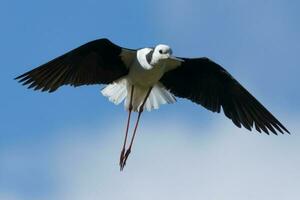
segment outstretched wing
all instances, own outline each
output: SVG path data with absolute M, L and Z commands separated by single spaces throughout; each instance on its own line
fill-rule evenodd
M 263 131 L 268 134 L 270 131 L 277 135 L 277 131 L 283 133 L 283 131 L 289 132 L 278 120 L 235 79 L 222 67 L 207 58 L 201 58 L 189 59 L 183 58 L 184 61 L 176 68 L 166 73 L 160 80 L 165 86 L 169 90 L 178 97 L 187 98 L 194 102 L 203 106 L 209 110 L 219 113 L 222 107 L 225 115 L 232 120 L 236 126 L 241 127 L 241 125 L 250 130 L 255 126 L 256 130 L 260 132 Z
M 128 72 L 128 65 L 135 56 L 136 51 L 119 47 L 111 42 L 107 39 L 99 39 L 85 44 L 32 70 L 27 72 L 20 76 L 16 77 L 23 85 L 29 84 L 28 88 L 32 88 L 35 90 L 47 91 L 52 92 L 56 90 L 63 85 L 68 85 L 77 86 L 93 84 L 107 84 L 127 74 Z

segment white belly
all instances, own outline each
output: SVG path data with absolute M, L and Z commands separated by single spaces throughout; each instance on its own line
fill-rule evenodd
M 146 69 L 139 65 L 139 63 L 134 63 L 130 68 L 128 76 L 128 80 L 131 84 L 144 87 L 146 88 L 154 86 L 161 78 L 163 76 L 164 72 L 164 68 L 163 66 L 159 66 L 153 67 L 150 69 Z

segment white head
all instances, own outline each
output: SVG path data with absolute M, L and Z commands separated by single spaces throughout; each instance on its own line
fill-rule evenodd
M 150 69 L 156 66 L 158 66 L 162 67 L 166 65 L 168 61 L 173 61 L 177 62 L 174 64 L 178 65 L 180 62 L 184 61 L 182 59 L 172 56 L 172 50 L 168 45 L 160 44 L 153 49 L 149 48 L 144 48 L 137 51 L 137 58 L 142 66 L 147 69 Z
M 171 57 L 172 55 L 172 50 L 168 45 L 160 44 L 156 46 L 153 51 L 151 57 L 152 58 L 147 60 L 152 62 L 149 63 L 152 65 L 160 64 L 160 62 L 165 60 Z

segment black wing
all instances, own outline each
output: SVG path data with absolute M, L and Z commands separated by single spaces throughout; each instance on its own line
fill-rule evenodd
M 128 72 L 128 68 L 122 59 L 131 59 L 135 53 L 135 50 L 124 49 L 114 44 L 107 39 L 99 39 L 85 44 L 53 60 L 15 78 L 25 85 L 29 84 L 28 88 L 34 88 L 34 90 L 39 90 L 53 92 L 61 86 L 64 85 L 70 85 L 75 86 L 94 84 L 107 84 L 127 74 Z
M 184 59 L 184 57 L 182 64 L 176 68 L 166 73 L 160 80 L 165 86 L 169 90 L 178 97 L 187 98 L 194 102 L 203 106 L 209 110 L 219 113 L 222 107 L 225 115 L 232 120 L 236 126 L 241 127 L 241 125 L 250 130 L 255 126 L 256 130 L 260 132 L 262 130 L 269 135 L 269 131 L 277 134 L 276 130 L 282 133 L 284 129 L 288 134 L 289 132 L 278 120 L 235 79 L 222 67 L 207 58 Z

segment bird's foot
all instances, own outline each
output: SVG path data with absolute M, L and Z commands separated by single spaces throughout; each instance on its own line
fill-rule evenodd
M 122 162 L 120 166 L 120 167 L 121 172 L 124 168 L 126 164 L 126 162 L 130 153 L 131 153 L 131 148 L 127 149 L 127 150 L 123 158 Z
M 123 148 L 120 155 L 119 165 L 120 167 L 120 172 L 123 168 L 123 162 L 125 154 L 125 148 Z

